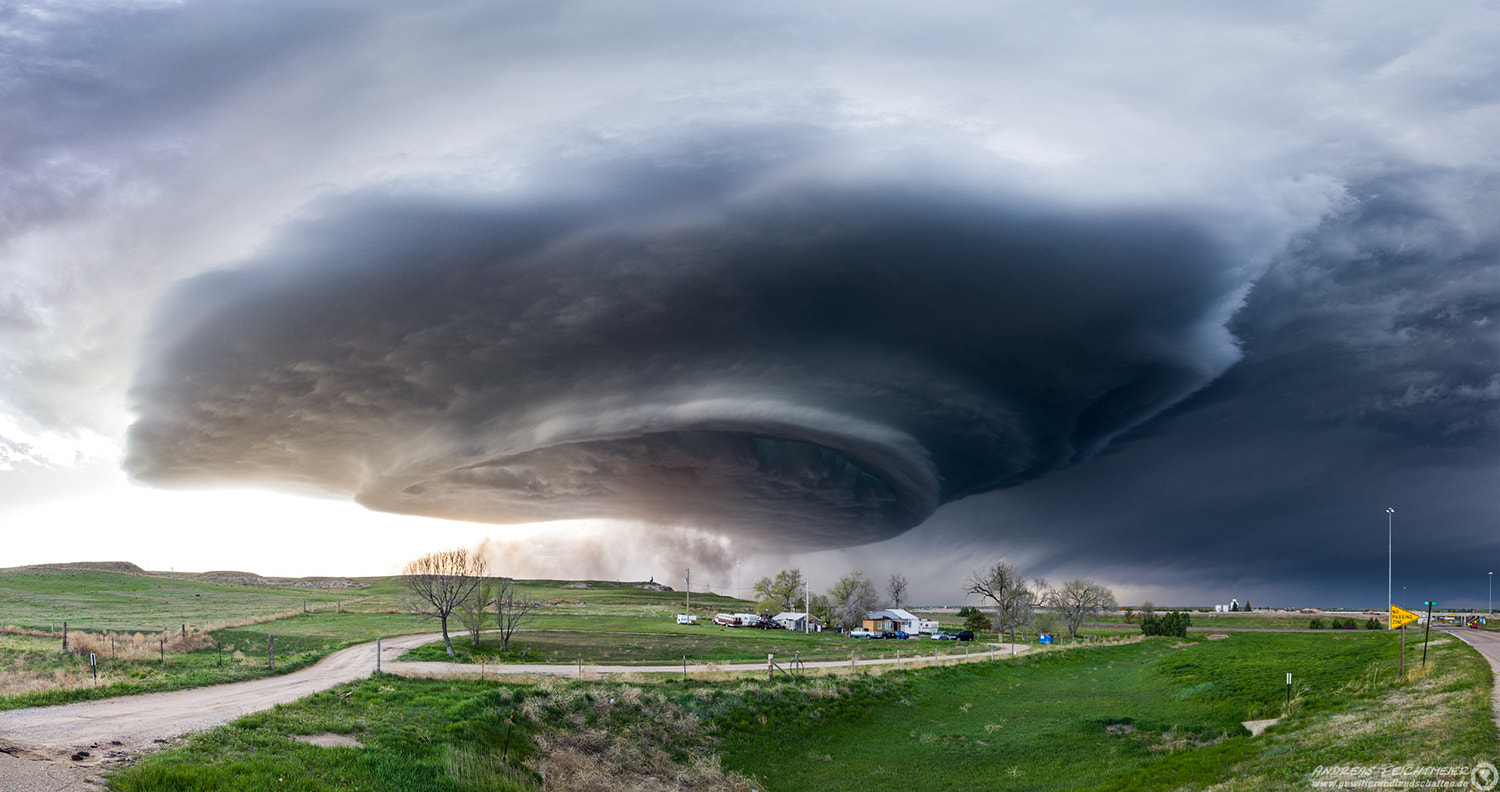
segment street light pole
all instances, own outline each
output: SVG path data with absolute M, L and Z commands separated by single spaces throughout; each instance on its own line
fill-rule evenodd
M 1489 612 L 1491 616 L 1493 613 L 1493 571 L 1487 573 L 1489 582 Z
M 1390 612 L 1390 603 L 1392 603 L 1392 587 L 1391 583 L 1392 559 L 1392 526 L 1394 509 L 1389 507 L 1386 510 L 1388 517 L 1388 615 Z

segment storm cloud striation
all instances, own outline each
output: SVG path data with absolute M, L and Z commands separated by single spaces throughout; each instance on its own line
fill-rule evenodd
M 1083 458 L 1219 375 L 1239 353 L 1224 326 L 1244 291 L 1227 251 L 1193 223 L 1165 212 L 1069 208 L 951 183 L 814 179 L 688 179 L 674 192 L 669 174 L 653 174 L 647 194 L 632 179 L 580 196 L 465 202 L 367 194 L 328 201 L 314 219 L 287 228 L 262 257 L 185 281 L 161 309 L 132 397 L 140 418 L 130 432 L 129 471 L 160 485 L 249 480 L 348 495 L 374 509 L 498 524 L 600 516 L 709 527 L 743 538 L 811 549 L 888 539 L 922 522 L 944 502 L 1030 480 Z

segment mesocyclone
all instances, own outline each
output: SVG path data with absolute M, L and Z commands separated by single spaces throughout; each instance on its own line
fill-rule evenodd
M 258 258 L 185 281 L 159 309 L 132 393 L 136 412 L 127 467 L 140 480 L 162 484 L 240 481 L 303 488 L 352 497 L 373 509 L 500 523 L 603 516 L 695 525 L 805 549 L 888 539 L 918 524 L 946 501 L 1026 481 L 1079 460 L 1219 375 L 1239 354 L 1223 325 L 1244 290 L 1235 262 L 1193 223 L 1167 212 L 1068 209 L 943 184 L 845 183 L 788 183 L 690 202 L 663 200 L 644 208 L 615 194 L 583 200 L 441 201 L 377 194 L 326 202 L 316 218 L 291 226 Z

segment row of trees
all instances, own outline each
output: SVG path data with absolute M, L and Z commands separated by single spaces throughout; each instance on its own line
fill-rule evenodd
M 1074 578 L 1054 588 L 1043 577 L 1027 582 L 1014 565 L 1002 559 L 985 569 L 973 572 L 966 581 L 965 593 L 979 595 L 995 604 L 994 628 L 997 633 L 1008 633 L 1013 641 L 1017 630 L 1033 623 L 1039 617 L 1044 621 L 1060 620 L 1071 638 L 1076 638 L 1078 629 L 1089 615 L 1115 610 L 1117 606 L 1113 592 L 1102 584 L 1087 578 Z
M 463 548 L 427 554 L 407 564 L 402 571 L 402 605 L 408 611 L 439 620 L 446 651 L 451 656 L 455 655 L 449 634 L 449 620 L 454 617 L 470 636 L 474 646 L 479 647 L 479 635 L 490 623 L 492 615 L 501 641 L 501 651 L 505 651 L 516 630 L 535 615 L 538 603 L 519 591 L 513 579 L 489 576 L 488 563 L 483 556 Z

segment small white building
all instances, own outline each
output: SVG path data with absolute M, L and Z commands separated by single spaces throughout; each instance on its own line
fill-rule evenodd
M 782 612 L 771 617 L 773 621 L 790 631 L 822 632 L 824 626 L 817 618 L 806 613 L 792 612 Z

